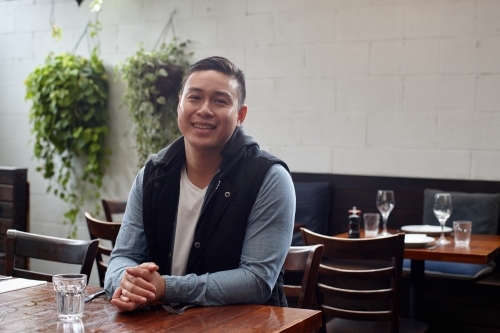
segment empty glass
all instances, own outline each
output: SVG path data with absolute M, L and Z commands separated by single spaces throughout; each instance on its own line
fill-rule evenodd
M 86 274 L 59 274 L 53 276 L 53 284 L 56 295 L 56 307 L 59 318 L 63 321 L 74 321 L 82 318 L 84 309 L 84 305 L 85 293 L 87 278 Z
M 376 203 L 377 207 L 381 214 L 383 219 L 383 230 L 381 235 L 390 235 L 387 231 L 387 220 L 390 213 L 393 209 L 395 205 L 395 201 L 394 192 L 391 190 L 379 190 L 377 192 Z
M 451 194 L 447 193 L 436 193 L 435 196 L 435 201 L 433 209 L 435 215 L 439 222 L 441 226 L 441 235 L 436 244 L 441 245 L 446 245 L 450 243 L 445 237 L 444 231 L 444 227 L 447 220 L 450 216 L 452 212 L 452 201 Z

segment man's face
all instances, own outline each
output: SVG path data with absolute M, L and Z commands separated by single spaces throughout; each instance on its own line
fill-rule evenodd
M 178 124 L 180 131 L 185 136 L 186 149 L 194 149 L 200 152 L 220 153 L 232 134 L 237 125 L 243 123 L 246 115 L 247 107 L 244 105 L 238 109 L 238 103 L 239 91 L 237 81 L 225 74 L 212 70 L 206 71 L 197 71 L 192 73 L 188 78 L 185 84 L 179 101 L 178 110 Z

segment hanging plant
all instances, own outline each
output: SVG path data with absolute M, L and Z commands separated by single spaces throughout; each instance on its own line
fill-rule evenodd
M 46 192 L 52 192 L 70 205 L 70 209 L 64 214 L 64 223 L 69 222 L 71 226 L 70 237 L 76 238 L 76 216 L 87 199 L 98 201 L 105 165 L 109 164 L 110 150 L 104 147 L 104 141 L 108 132 L 107 117 L 108 79 L 102 62 L 98 57 L 94 48 L 89 59 L 71 54 L 55 55 L 51 53 L 46 59 L 45 64 L 37 68 L 30 74 L 25 82 L 27 90 L 26 99 L 33 102 L 29 117 L 35 139 L 34 156 L 42 163 L 37 169 L 49 182 Z
M 116 69 L 121 72 L 121 76 L 126 86 L 124 96 L 124 102 L 130 110 L 130 116 L 135 125 L 134 132 L 139 159 L 138 168 L 142 167 L 150 155 L 159 151 L 180 136 L 177 124 L 177 114 L 178 94 L 180 90 L 184 74 L 189 65 L 188 59 L 193 54 L 186 51 L 189 41 L 180 43 L 175 39 L 169 44 L 163 43 L 159 49 L 147 53 L 142 46 L 135 54 L 125 60 L 124 64 Z

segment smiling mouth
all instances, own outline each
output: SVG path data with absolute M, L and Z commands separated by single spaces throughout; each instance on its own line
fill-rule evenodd
M 215 126 L 209 125 L 193 124 L 194 127 L 200 129 L 207 129 L 212 130 L 210 129 L 215 129 Z

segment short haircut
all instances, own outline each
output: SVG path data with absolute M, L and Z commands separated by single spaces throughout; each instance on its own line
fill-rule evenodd
M 181 92 L 182 93 L 184 89 L 185 84 L 187 80 L 191 74 L 197 71 L 205 71 L 212 70 L 228 75 L 230 78 L 234 78 L 237 82 L 239 87 L 238 106 L 239 108 L 245 103 L 246 95 L 246 89 L 244 73 L 238 68 L 231 61 L 226 58 L 218 56 L 213 56 L 198 61 L 189 67 L 185 76 L 182 83 Z

